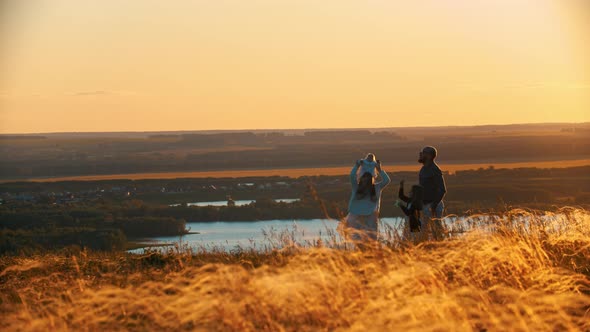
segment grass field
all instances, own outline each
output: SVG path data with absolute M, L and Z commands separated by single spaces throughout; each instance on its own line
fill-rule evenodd
M 20 181 L 50 182 L 63 181 L 88 181 L 105 180 L 128 179 L 136 180 L 143 179 L 165 179 L 188 178 L 239 178 L 273 176 L 285 176 L 294 178 L 305 176 L 328 175 L 328 176 L 349 174 L 351 167 L 325 167 L 323 168 L 301 168 L 279 169 L 240 170 L 178 172 L 142 173 L 115 174 L 105 175 L 71 176 L 63 177 L 41 178 L 33 178 L 23 179 Z M 487 163 L 477 163 L 441 164 L 441 168 L 445 171 L 453 173 L 460 170 L 466 170 L 475 169 L 492 166 L 496 168 L 523 168 L 527 167 L 546 168 L 564 168 L 590 165 L 590 159 L 580 159 L 576 160 L 544 161 L 527 162 Z M 412 171 L 418 171 L 420 166 L 416 163 L 411 165 L 385 165 L 385 169 L 389 172 Z M 16 180 L 0 179 L 0 182 L 8 182 Z
M 490 224 L 478 216 L 469 218 L 470 233 L 450 239 L 413 245 L 390 235 L 382 247 L 363 251 L 330 249 L 331 242 L 304 248 L 289 245 L 287 238 L 283 250 L 190 253 L 179 248 L 167 253 L 152 252 L 145 254 L 69 252 L 40 254 L 33 256 L 0 256 L 0 329 L 4 331 L 92 331 L 143 330 L 284 331 L 584 331 L 590 330 L 590 211 L 565 209 L 556 214 L 518 210 L 496 215 Z

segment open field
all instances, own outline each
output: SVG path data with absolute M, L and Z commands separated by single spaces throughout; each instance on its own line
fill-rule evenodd
M 348 174 L 351 167 L 325 167 L 323 168 L 297 168 L 275 169 L 242 170 L 205 171 L 183 172 L 165 172 L 137 173 L 102 175 L 75 176 L 44 178 L 27 178 L 18 181 L 52 182 L 63 181 L 89 181 L 106 180 L 129 179 L 133 180 L 148 179 L 204 178 L 240 178 L 274 176 L 283 176 L 295 178 L 303 176 L 309 176 L 324 175 L 331 176 Z M 470 163 L 448 164 L 441 162 L 441 168 L 445 171 L 452 173 L 461 170 L 467 170 L 485 168 L 492 166 L 498 169 L 506 168 L 509 169 L 535 167 L 538 168 L 564 168 L 590 165 L 590 159 L 578 159 L 576 160 L 546 161 L 526 162 L 515 162 L 499 163 L 495 162 L 485 163 Z M 418 163 L 409 165 L 386 165 L 385 169 L 389 172 L 418 171 L 420 167 Z M 0 180 L 0 182 L 11 182 L 16 180 Z
M 567 209 L 555 214 L 517 210 L 497 215 L 491 224 L 482 222 L 479 216 L 472 216 L 470 225 L 474 230 L 462 236 L 439 242 L 426 242 L 415 246 L 391 235 L 380 249 L 357 251 L 330 249 L 331 243 L 304 248 L 289 245 L 289 238 L 283 238 L 284 249 L 262 252 L 242 251 L 189 253 L 180 247 L 168 253 L 131 254 L 80 252 L 47 253 L 31 256 L 0 256 L 0 327 L 3 331 L 120 330 L 315 331 L 319 330 L 352 331 L 504 331 L 588 331 L 590 327 L 590 212 L 582 210 Z
M 293 177 L 310 174 L 338 175 L 347 173 L 348 165 L 370 152 L 374 153 L 387 165 L 394 166 L 392 170 L 415 170 L 418 152 L 426 145 L 433 145 L 439 148 L 441 165 L 448 165 L 448 171 L 491 166 L 501 167 L 562 167 L 588 165 L 590 158 L 590 127 L 586 124 L 547 124 L 540 125 L 412 128 L 386 128 L 370 130 L 305 130 L 297 133 L 281 131 L 269 132 L 234 131 L 214 134 L 177 132 L 168 134 L 148 133 L 133 135 L 122 133 L 95 133 L 62 135 L 46 134 L 36 137 L 0 136 L 0 181 L 15 181 L 25 179 L 118 179 L 122 178 L 231 177 L 276 175 L 284 172 Z M 567 163 L 555 163 L 562 160 L 578 160 Z

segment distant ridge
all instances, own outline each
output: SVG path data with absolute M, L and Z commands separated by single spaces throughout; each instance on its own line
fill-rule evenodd
M 25 134 L 21 135 L 15 134 L 4 135 L 0 134 L 0 140 L 9 140 L 28 139 L 47 139 L 47 137 L 45 136 L 31 135 Z
M 52 137 L 145 137 L 157 135 L 207 134 L 232 133 L 241 133 L 246 132 L 263 133 L 280 132 L 290 135 L 303 135 L 307 132 L 328 131 L 394 131 L 401 134 L 404 133 L 420 131 L 427 131 L 433 133 L 454 129 L 460 132 L 470 131 L 513 130 L 525 131 L 544 130 L 560 130 L 564 128 L 590 128 L 590 122 L 572 123 L 563 122 L 565 123 L 532 123 L 510 124 L 465 125 L 463 126 L 426 126 L 404 127 L 384 127 L 362 128 L 314 128 L 292 129 L 243 129 L 221 130 L 193 130 L 159 131 L 125 131 L 103 132 L 59 132 L 37 133 L 20 133 L 0 134 L 0 139 L 7 139 L 7 137 L 14 139 L 22 138 L 33 139 Z

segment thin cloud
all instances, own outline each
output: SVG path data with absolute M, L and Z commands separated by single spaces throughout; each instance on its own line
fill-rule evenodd
M 590 83 L 584 82 L 533 82 L 529 83 L 521 83 L 497 85 L 480 85 L 464 83 L 456 85 L 457 88 L 463 90 L 468 90 L 476 92 L 485 92 L 507 90 L 526 90 L 549 89 L 576 90 L 581 89 L 581 90 L 590 89 Z
M 135 96 L 140 94 L 132 91 L 124 91 L 102 90 L 94 90 L 92 91 L 86 91 L 68 92 L 52 94 L 31 93 L 19 94 L 7 91 L 0 91 L 0 99 L 12 99 L 35 98 L 51 98 L 67 96 L 74 97 L 89 97 L 94 96 L 98 97 L 117 96 Z
M 111 91 L 101 90 L 97 90 L 95 91 L 86 91 L 76 92 L 72 94 L 75 96 L 101 96 L 109 95 L 113 95 L 117 94 Z
M 139 93 L 132 91 L 123 91 L 103 90 L 96 90 L 92 91 L 80 91 L 72 93 L 71 95 L 79 97 L 92 96 L 131 96 L 136 95 Z
M 536 82 L 538 83 L 533 83 L 509 86 L 505 86 L 508 88 L 527 89 L 586 89 L 590 88 L 590 83 L 580 82 Z

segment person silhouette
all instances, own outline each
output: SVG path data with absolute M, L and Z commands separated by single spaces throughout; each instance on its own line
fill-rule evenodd
M 437 149 L 431 146 L 425 146 L 419 154 L 419 158 L 418 162 L 423 165 L 419 173 L 419 184 L 423 189 L 423 204 L 422 233 L 426 230 L 426 224 L 430 222 L 433 235 L 435 239 L 441 238 L 443 229 L 441 220 L 444 210 L 444 204 L 443 200 L 447 192 L 445 181 L 441 170 L 435 160 L 438 154 Z

